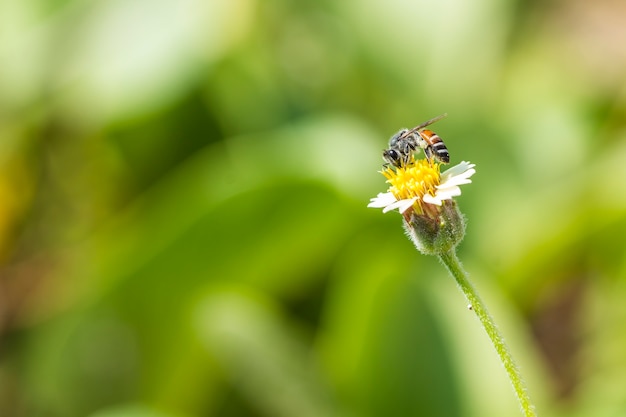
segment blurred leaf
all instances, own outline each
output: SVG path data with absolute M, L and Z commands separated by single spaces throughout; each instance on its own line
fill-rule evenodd
M 69 57 L 63 64 L 57 80 L 63 87 L 71 87 L 64 103 L 71 112 L 99 123 L 149 111 L 169 102 L 192 84 L 206 66 L 216 60 L 248 30 L 250 1 L 244 0 L 232 2 L 220 1 L 205 2 L 194 0 L 186 0 L 178 2 L 136 0 L 132 1 L 111 1 L 91 4 L 84 12 Z M 83 105 L 86 101 L 92 104 L 86 113 Z
M 266 209 L 270 218 L 280 218 L 269 211 L 280 210 L 295 223 L 289 234 L 298 233 L 299 228 L 317 228 L 316 224 L 302 214 L 302 210 L 315 212 L 317 204 L 325 204 L 327 198 L 311 196 L 299 191 L 294 197 L 287 190 L 265 193 L 266 187 L 281 186 L 302 181 L 308 184 L 334 188 L 337 193 L 335 199 L 358 201 L 358 207 L 362 208 L 384 179 L 370 168 L 380 166 L 379 153 L 375 150 L 371 134 L 350 119 L 329 117 L 315 120 L 262 136 L 254 135 L 230 139 L 225 146 L 219 145 L 210 146 L 192 158 L 147 192 L 85 244 L 75 249 L 87 251 L 79 257 L 90 259 L 92 263 L 84 266 L 100 277 L 95 281 L 105 285 L 130 273 L 154 257 L 193 228 L 195 223 L 204 219 L 219 227 L 224 221 L 230 221 L 237 234 L 223 230 L 220 239 L 241 240 L 245 238 L 248 230 L 253 233 L 256 227 L 267 228 L 272 226 L 260 223 L 256 226 L 248 222 L 259 222 L 257 203 L 265 207 L 278 199 L 282 202 Z M 215 238 L 207 242 L 207 250 L 217 250 L 228 247 Z M 325 236 L 304 229 L 299 239 L 314 239 Z M 346 219 L 341 227 L 352 228 L 356 225 Z M 222 215 L 212 213 L 216 207 L 223 207 Z M 254 190 L 255 196 L 244 197 L 249 190 Z
M 326 388 L 309 353 L 297 333 L 290 329 L 284 318 L 268 300 L 243 287 L 231 286 L 221 289 L 215 288 L 200 302 L 197 320 L 199 333 L 210 352 L 215 354 L 237 388 L 266 415 L 277 416 L 330 416 L 337 415 Z
M 435 268 L 436 260 L 420 256 L 400 232 L 399 218 L 395 218 L 396 230 L 390 227 L 365 230 L 358 234 L 339 261 L 329 293 L 320 340 L 320 353 L 337 389 L 345 401 L 350 404 L 356 415 L 368 416 L 401 415 L 462 415 L 462 407 L 450 361 L 449 352 L 435 316 L 438 307 L 432 305 L 426 297 L 424 286 L 429 280 L 446 277 L 444 271 Z M 375 252 L 368 252 L 371 246 L 378 248 Z
M 177 417 L 181 414 L 172 414 L 154 410 L 145 406 L 137 405 L 121 405 L 123 406 L 118 406 L 99 411 L 90 415 L 90 417 Z

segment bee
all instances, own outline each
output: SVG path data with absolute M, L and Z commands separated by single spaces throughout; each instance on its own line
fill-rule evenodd
M 412 156 L 419 148 L 423 149 L 426 156 L 429 161 L 435 160 L 441 163 L 449 163 L 449 152 L 442 139 L 434 132 L 425 128 L 434 123 L 447 116 L 447 114 L 442 114 L 423 123 L 412 129 L 402 129 L 392 136 L 389 141 L 388 148 L 383 151 L 383 159 L 388 163 L 397 167 L 408 164 Z

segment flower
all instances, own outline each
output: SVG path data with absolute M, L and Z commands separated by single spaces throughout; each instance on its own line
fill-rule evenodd
M 460 185 L 471 183 L 470 177 L 476 172 L 475 165 L 464 161 L 440 174 L 440 164 L 430 162 L 426 160 L 413 160 L 409 164 L 393 169 L 389 167 L 380 172 L 386 177 L 390 187 L 386 193 L 380 193 L 369 202 L 368 207 L 377 208 L 383 208 L 384 213 L 396 209 L 403 214 L 412 207 L 417 214 L 429 211 L 428 205 L 441 206 L 444 200 L 449 200 L 461 194 Z
M 412 158 L 408 164 L 393 168 L 388 167 L 381 172 L 386 178 L 390 185 L 387 193 L 380 193 L 369 202 L 368 207 L 381 208 L 386 212 L 396 209 L 403 215 L 403 225 L 408 236 L 413 242 L 418 250 L 425 254 L 440 255 L 454 249 L 463 239 L 465 232 L 465 221 L 453 198 L 461 194 L 460 185 L 471 183 L 470 177 L 476 172 L 475 165 L 464 161 L 440 174 L 440 164 L 427 160 L 416 160 Z

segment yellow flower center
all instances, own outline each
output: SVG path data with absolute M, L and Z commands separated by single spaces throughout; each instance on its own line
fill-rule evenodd
M 434 197 L 436 190 L 436 186 L 440 184 L 440 164 L 428 162 L 427 160 L 422 159 L 417 161 L 413 160 L 405 166 L 399 167 L 395 169 L 388 167 L 381 172 L 387 179 L 387 183 L 390 184 L 389 191 L 399 200 L 417 197 L 421 200 L 423 196 L 428 193 Z

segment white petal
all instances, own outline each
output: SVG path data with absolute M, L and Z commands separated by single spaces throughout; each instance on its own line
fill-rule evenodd
M 464 161 L 448 169 L 441 174 L 441 176 L 442 180 L 452 176 L 455 176 L 467 170 L 467 165 Z
M 472 182 L 468 177 L 472 175 L 476 171 L 472 172 L 470 172 L 474 170 L 471 170 L 466 173 L 453 177 L 449 178 L 444 182 L 440 184 L 437 188 L 440 189 L 457 186 L 460 185 L 468 184 Z M 465 175 L 468 174 L 469 172 L 469 175 Z
M 422 198 L 423 201 L 427 203 L 436 205 L 441 206 L 442 204 L 442 200 L 438 192 L 437 195 L 433 197 L 433 196 L 427 193 Z
M 466 171 L 451 178 L 459 178 L 468 179 L 476 173 L 476 170 L 473 168 L 471 168 Z
M 452 187 L 437 191 L 436 196 L 440 198 L 442 200 L 448 199 L 452 199 L 454 197 L 461 195 L 461 189 L 457 186 L 453 187 Z
M 441 177 L 441 184 L 436 188 L 440 189 L 444 189 L 460 185 L 467 184 L 471 183 L 470 177 L 477 172 L 473 167 L 476 165 L 465 162 L 462 162 L 462 163 L 444 172 Z
M 386 193 L 379 193 L 376 197 L 371 199 L 367 207 L 376 208 L 381 208 L 386 207 L 395 202 L 396 202 L 395 196 L 390 192 Z
M 470 174 L 465 177 L 468 178 L 473 175 L 476 171 L 473 169 L 476 165 L 465 161 L 463 161 L 457 165 L 445 171 L 441 175 L 441 183 L 446 182 L 449 178 L 454 177 L 468 173 Z
M 403 213 L 413 206 L 413 205 L 418 199 L 416 196 L 415 198 L 403 200 L 404 204 L 398 208 L 400 213 Z
M 417 201 L 417 198 L 413 198 L 411 199 L 405 199 L 396 201 L 393 203 L 387 206 L 383 209 L 383 213 L 384 213 L 388 212 L 397 208 L 398 209 L 400 213 L 402 213 L 412 206 L 415 201 Z

